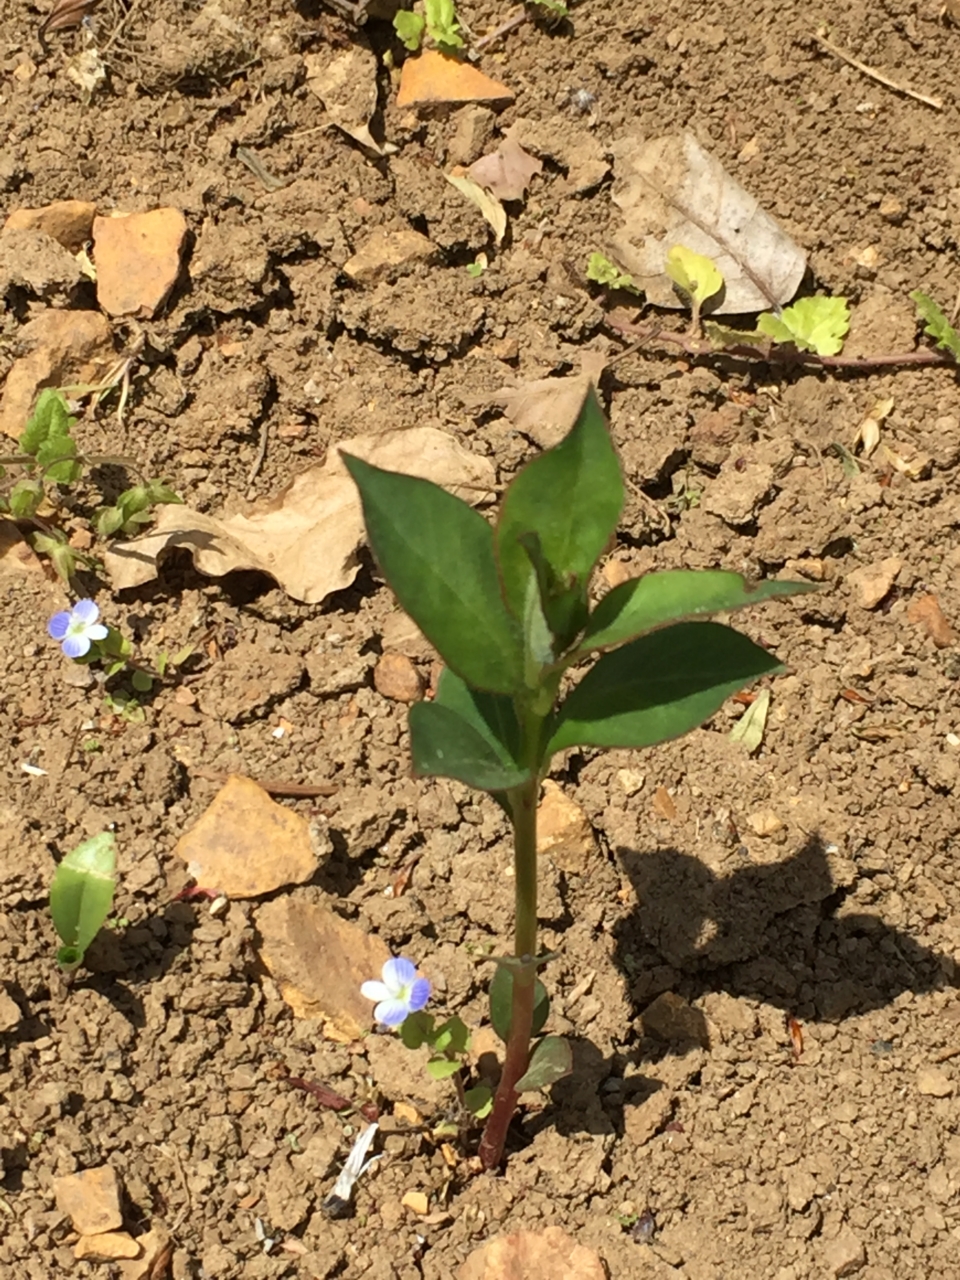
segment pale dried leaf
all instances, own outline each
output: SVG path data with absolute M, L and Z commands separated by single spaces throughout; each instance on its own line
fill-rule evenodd
M 869 458 L 879 445 L 880 441 L 880 424 L 889 414 L 892 410 L 895 402 L 891 397 L 877 401 L 870 410 L 858 427 L 853 440 L 853 450 L 859 445 L 865 458 Z
M 51 32 L 80 25 L 85 17 L 91 14 L 99 3 L 99 0 L 58 0 L 40 28 L 41 35 L 45 35 Z
M 457 174 L 445 174 L 446 179 L 477 207 L 484 218 L 494 231 L 497 245 L 501 243 L 507 227 L 507 216 L 500 201 L 471 178 Z
M 364 537 L 359 497 L 336 449 L 323 464 L 299 476 L 280 497 L 248 514 L 218 519 L 179 505 L 162 506 L 151 532 L 136 541 L 117 544 L 105 555 L 106 566 L 115 590 L 138 585 L 157 577 L 159 560 L 165 551 L 181 548 L 190 550 L 197 570 L 217 578 L 236 569 L 258 570 L 272 576 L 293 599 L 315 604 L 353 582 L 358 569 L 357 551 Z M 342 443 L 349 453 L 382 467 L 433 480 L 475 505 L 491 497 L 495 482 L 494 464 L 463 449 L 453 437 L 430 426 L 352 438 Z
M 678 243 L 713 260 L 725 279 L 725 288 L 705 309 L 718 314 L 736 314 L 776 308 L 793 297 L 806 269 L 805 254 L 755 200 L 690 133 L 664 136 L 648 141 L 630 135 L 613 146 L 617 178 L 612 197 L 624 214 L 625 224 L 611 241 L 611 255 L 654 305 L 675 309 L 682 306 L 664 269 L 669 248 Z
M 589 386 L 597 384 L 606 363 L 606 356 L 594 351 L 584 351 L 581 356 L 581 374 L 558 378 L 545 378 L 526 382 L 515 388 L 504 388 L 488 396 L 471 398 L 467 407 L 498 406 L 517 430 L 528 436 L 544 449 L 553 447 L 569 433 L 580 411 Z
M 509 134 L 503 140 L 495 152 L 483 156 L 468 168 L 467 175 L 499 199 L 509 201 L 523 199 L 533 176 L 542 172 L 543 162 L 530 154 Z
M 607 1271 L 598 1255 L 569 1236 L 560 1227 L 550 1226 L 541 1231 L 522 1231 L 496 1237 L 477 1248 L 464 1262 L 457 1273 L 457 1280 L 570 1280 L 606 1280 Z
M 749 754 L 756 752 L 762 743 L 770 704 L 770 689 L 763 689 L 749 705 L 729 735 L 731 741 L 740 742 Z
M 363 146 L 381 155 L 393 154 L 398 149 L 393 144 L 378 142 L 370 133 L 369 124 L 376 112 L 378 103 L 377 75 L 378 62 L 366 37 L 359 31 L 351 37 L 351 46 L 346 50 L 337 50 L 330 46 L 315 54 L 306 55 L 304 59 L 308 87 L 323 103 L 329 122 Z

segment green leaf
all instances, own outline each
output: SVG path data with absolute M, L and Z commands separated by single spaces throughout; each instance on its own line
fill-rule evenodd
M 131 673 L 131 683 L 135 691 L 144 693 L 150 691 L 153 686 L 153 679 L 147 672 L 137 669 Z
M 425 25 L 425 18 L 420 14 L 401 9 L 394 16 L 393 25 L 397 35 L 407 50 L 411 52 L 416 52 L 420 46 Z
M 411 1050 L 419 1049 L 423 1044 L 431 1044 L 434 1030 L 434 1015 L 422 1010 L 407 1015 L 400 1027 L 400 1034 L 401 1040 L 405 1047 Z
M 32 414 L 19 440 L 19 447 L 22 452 L 36 456 L 39 447 L 50 438 L 67 438 L 76 421 L 71 417 L 65 397 L 58 389 L 46 388 L 40 393 Z
M 523 468 L 505 492 L 496 528 L 495 547 L 506 603 L 517 618 L 524 619 L 531 582 L 538 577 L 543 613 L 562 650 L 570 644 L 586 620 L 586 588 L 593 568 L 616 529 L 623 504 L 624 491 L 619 462 L 592 386 L 588 391 L 573 428 L 559 444 L 537 456 Z
M 514 976 L 510 969 L 503 965 L 498 965 L 489 988 L 490 1018 L 495 1032 L 505 1044 L 509 1037 L 512 1015 L 513 984 Z M 548 994 L 542 982 L 536 978 L 535 983 L 532 1035 L 538 1035 L 544 1026 L 549 1015 L 550 1003 Z
M 769 689 L 763 689 L 750 704 L 729 734 L 730 741 L 742 743 L 749 755 L 755 752 L 762 743 L 771 697 Z
M 77 480 L 82 472 L 81 464 L 74 460 L 77 452 L 77 444 L 70 436 L 51 435 L 41 443 L 36 452 L 37 463 L 43 468 L 45 477 L 54 483 L 69 484 Z
M 627 289 L 635 292 L 639 292 L 634 285 L 632 276 L 621 271 L 612 260 L 602 253 L 596 252 L 589 255 L 586 271 L 587 279 L 612 289 Z
M 463 1054 L 468 1051 L 470 1044 L 470 1032 L 463 1020 L 458 1016 L 454 1015 L 439 1027 L 434 1035 L 432 1045 L 437 1051 L 445 1053 Z
M 717 293 L 723 287 L 724 281 L 723 275 L 712 259 L 691 250 L 682 245 L 675 245 L 667 253 L 665 268 L 666 273 L 676 286 L 694 302 L 700 305 Z
M 40 481 L 24 478 L 15 483 L 9 494 L 9 500 L 11 515 L 16 519 L 29 519 L 35 514 L 43 498 L 43 487 Z
M 461 1069 L 459 1061 L 442 1058 L 433 1058 L 428 1061 L 426 1068 L 429 1075 L 436 1080 L 442 1080 L 454 1075 Z
M 435 702 L 420 702 L 410 708 L 409 718 L 413 764 L 416 775 L 452 777 L 479 790 L 490 791 L 504 791 L 520 785 L 528 779 L 530 771 L 521 769 L 490 735 L 485 735 L 458 713 Z
M 460 27 L 456 17 L 454 0 L 424 0 L 425 21 L 427 30 L 432 39 L 443 49 L 458 49 L 463 47 L 464 42 L 460 34 Z
M 381 469 L 343 452 L 343 460 L 360 491 L 367 535 L 378 564 L 399 601 L 447 664 L 474 687 L 509 694 L 522 687 L 524 666 L 522 636 L 518 622 L 509 614 L 501 595 L 491 527 L 472 507 L 429 481 Z
M 516 1088 L 519 1092 L 546 1088 L 570 1074 L 573 1067 L 572 1050 L 567 1040 L 558 1036 L 545 1036 L 534 1048 L 526 1073 L 517 1081 Z
M 116 842 L 112 832 L 103 832 L 79 845 L 64 857 L 54 873 L 50 893 L 50 909 L 55 929 L 64 945 L 78 952 L 78 964 L 110 913 L 115 888 Z
M 760 315 L 757 323 L 758 331 L 782 343 L 792 343 L 800 350 L 812 351 L 822 356 L 832 356 L 840 351 L 849 328 L 849 309 L 845 298 L 823 297 L 805 297 L 783 310 L 779 317 L 770 312 Z
M 936 302 L 921 290 L 914 290 L 909 296 L 916 306 L 919 317 L 925 322 L 924 333 L 935 339 L 937 347 L 947 350 L 956 360 L 960 362 L 960 333 L 953 327 L 945 314 Z
M 492 1109 L 493 1101 L 493 1092 L 487 1085 L 478 1085 L 474 1087 L 464 1091 L 463 1100 L 466 1109 L 478 1119 L 485 1119 Z
M 752 584 L 737 573 L 717 570 L 669 570 L 644 575 L 620 584 L 603 597 L 589 618 L 579 653 L 584 655 L 597 649 L 611 648 L 668 624 L 701 615 L 737 610 L 779 597 L 785 597 L 816 590 L 812 584 L 768 580 Z
M 122 511 L 116 506 L 101 508 L 97 515 L 95 527 L 99 537 L 104 538 L 108 537 L 121 528 L 124 519 Z
M 666 627 L 603 655 L 569 695 L 560 710 L 557 723 L 547 749 L 548 754 L 576 745 L 635 748 L 651 746 L 680 736 L 697 727 L 717 711 L 725 699 L 760 676 L 784 669 L 775 657 L 733 629 L 711 622 L 690 622 Z

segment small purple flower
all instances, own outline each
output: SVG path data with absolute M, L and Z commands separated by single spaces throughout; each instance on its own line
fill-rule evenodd
M 98 622 L 99 608 L 93 600 L 81 599 L 69 610 L 56 613 L 48 622 L 47 629 L 51 638 L 60 642 L 63 653 L 71 659 L 83 658 L 90 650 L 92 642 L 104 640 L 108 634 L 108 627 Z
M 365 981 L 361 987 L 361 994 L 368 999 L 378 1002 L 373 1014 L 377 1021 L 391 1027 L 399 1026 L 409 1014 L 423 1009 L 427 1003 L 431 992 L 431 984 L 426 978 L 418 977 L 416 967 L 412 961 L 401 956 L 387 960 L 382 969 L 382 981 Z

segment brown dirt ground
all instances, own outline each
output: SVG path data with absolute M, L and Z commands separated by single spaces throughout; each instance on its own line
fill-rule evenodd
M 956 374 L 945 367 L 839 377 L 631 353 L 605 374 L 602 392 L 633 494 L 614 555 L 632 569 L 717 565 L 767 575 L 820 559 L 828 584 L 818 596 L 748 614 L 741 625 L 784 658 L 763 748 L 751 759 L 727 739 L 735 705 L 686 740 L 653 752 L 575 753 L 554 775 L 591 818 L 600 850 L 585 876 L 544 867 L 543 920 L 556 1027 L 575 1037 L 577 1073 L 524 1115 L 502 1177 L 461 1177 L 423 1135 L 392 1125 L 381 1164 L 358 1184 L 356 1218 L 332 1223 L 318 1211 L 351 1140 L 349 1124 L 285 1082 L 291 1073 L 391 1106 L 427 1093 L 389 1036 L 339 1046 L 293 1015 L 254 963 L 255 905 L 233 902 L 224 918 L 170 899 L 184 881 L 171 849 L 216 793 L 194 767 L 339 785 L 331 800 L 288 802 L 327 826 L 335 852 L 306 890 L 422 962 L 445 1008 L 479 1024 L 484 1001 L 474 953 L 504 946 L 512 907 L 507 832 L 493 803 L 458 786 L 409 777 L 403 708 L 375 692 L 370 675 L 392 601 L 367 566 L 353 588 L 317 607 L 300 606 L 254 574 L 209 582 L 175 559 L 151 587 L 112 599 L 107 584 L 86 580 L 105 612 L 154 651 L 211 634 L 191 707 L 162 691 L 135 725 L 107 716 L 97 691 L 72 685 L 42 622 L 62 595 L 37 573 L 0 581 L 3 646 L 0 973 L 23 1018 L 0 1042 L 0 1275 L 15 1280 L 109 1274 L 109 1266 L 74 1262 L 69 1224 L 53 1204 L 56 1176 L 108 1162 L 122 1175 L 128 1228 L 173 1231 L 173 1277 L 450 1278 L 473 1247 L 498 1231 L 558 1224 L 602 1256 L 612 1277 L 784 1280 L 857 1274 L 864 1280 L 960 1278 L 960 916 L 957 649 L 938 649 L 906 612 L 927 591 L 960 623 L 960 410 Z M 808 251 L 816 285 L 852 299 L 851 351 L 910 350 L 917 336 L 907 292 L 920 286 L 951 307 L 960 281 L 960 34 L 932 0 L 855 3 L 826 13 L 795 2 L 585 1 L 559 29 L 526 24 L 485 57 L 484 68 L 517 88 L 517 102 L 486 123 L 493 136 L 518 117 L 533 121 L 551 157 L 482 279 L 463 269 L 489 241 L 484 223 L 446 189 L 440 172 L 461 117 L 399 114 L 386 70 L 379 88 L 392 159 L 376 162 L 335 131 L 316 128 L 320 105 L 304 86 L 302 55 L 352 38 L 348 23 L 314 3 L 146 0 L 97 12 L 111 83 L 86 107 L 61 71 L 80 34 L 59 33 L 41 50 L 34 4 L 4 6 L 0 174 L 6 210 L 75 196 L 125 210 L 180 206 L 208 266 L 153 322 L 123 430 L 110 413 L 79 428 L 86 445 L 135 456 L 205 511 L 242 508 L 263 430 L 269 443 L 254 495 L 268 498 L 335 443 L 366 431 L 434 423 L 494 460 L 504 480 L 535 447 L 496 413 L 467 407 L 504 384 L 578 369 L 581 350 L 619 351 L 582 267 L 614 222 L 608 179 L 579 180 L 580 163 L 632 128 L 651 136 L 689 125 Z M 111 823 L 121 846 L 120 926 L 90 953 L 90 971 L 67 991 L 54 972 L 45 894 L 55 856 Z M 441 248 L 440 263 L 370 289 L 350 286 L 340 268 L 375 226 L 419 228 Z M 867 468 L 851 480 L 830 453 L 881 397 L 895 399 L 884 439 L 932 459 L 921 480 Z M 643 1033 L 644 1007 L 669 990 L 704 1014 L 704 1043 L 668 1043 Z M 771 464 L 776 479 L 755 519 L 734 528 L 716 513 L 745 460 Z M 818 49 L 811 32 L 826 18 L 834 41 L 903 82 L 944 97 L 940 112 L 883 88 Z M 847 575 L 892 555 L 904 565 L 884 603 L 868 612 Z M 462 15 L 480 33 L 508 16 L 493 0 L 463 0 Z M 233 154 L 245 144 L 288 186 L 268 192 Z M 30 299 L 10 294 L 2 332 L 7 365 Z M 636 1242 L 618 1218 L 650 1209 L 657 1222 L 653 1243 Z M 393 900 L 383 892 L 413 853 L 420 855 L 410 889 Z M 425 1223 L 399 1204 L 407 1190 L 427 1190 L 434 1215 Z M 784 1016 L 802 1023 L 805 1048 L 794 1062 Z M 263 1252 L 254 1219 L 287 1246 Z M 375 49 L 392 46 L 387 25 L 370 23 Z M 586 115 L 570 99 L 580 88 L 596 96 Z

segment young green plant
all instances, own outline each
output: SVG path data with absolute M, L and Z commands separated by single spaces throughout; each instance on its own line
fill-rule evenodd
M 445 662 L 434 699 L 413 705 L 409 717 L 412 758 L 416 774 L 447 776 L 493 794 L 512 823 L 515 871 L 515 928 L 512 954 L 500 957 L 491 987 L 491 1022 L 506 1044 L 502 1074 L 479 1147 L 484 1168 L 498 1166 L 520 1092 L 547 1086 L 570 1071 L 571 1047 L 558 1036 L 547 1036 L 530 1046 L 545 1024 L 549 1002 L 537 973 L 551 957 L 537 952 L 537 810 L 540 788 L 554 756 L 573 748 L 644 748 L 683 735 L 714 715 L 727 697 L 758 678 L 782 669 L 776 657 L 726 625 L 692 619 L 811 589 L 803 583 L 763 582 L 751 587 L 738 574 L 714 570 L 657 572 L 618 585 L 591 609 L 590 581 L 599 559 L 616 531 L 625 498 L 620 466 L 595 394 L 591 389 L 568 436 L 524 466 L 506 491 L 495 524 L 443 489 L 427 481 L 379 469 L 344 452 L 344 460 L 360 492 L 368 539 L 386 582 Z M 575 684 L 566 674 L 586 661 L 592 664 Z
M 57 953 L 57 964 L 67 973 L 72 972 L 82 964 L 86 952 L 110 913 L 115 888 L 116 842 L 112 832 L 104 832 L 83 842 L 65 856 L 55 870 L 50 889 L 50 910 L 54 926 L 62 944 Z

